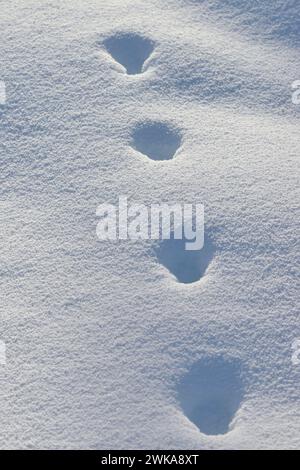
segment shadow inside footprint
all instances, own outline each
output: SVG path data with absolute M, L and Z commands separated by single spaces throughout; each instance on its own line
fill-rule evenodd
M 132 75 L 141 73 L 144 62 L 148 59 L 154 48 L 153 42 L 148 39 L 133 33 L 122 33 L 104 40 L 104 44 L 107 50 L 114 59 L 126 68 L 127 74 Z
M 206 240 L 202 249 L 193 251 L 186 250 L 186 239 L 178 240 L 172 238 L 167 240 L 163 240 L 155 250 L 159 262 L 169 270 L 176 278 L 178 282 L 187 284 L 197 282 L 203 277 L 210 262 L 213 257 L 213 248 L 210 242 Z
M 187 417 L 197 426 L 202 433 L 209 435 L 213 435 L 224 434 L 229 431 L 231 422 L 241 403 L 243 396 L 243 388 L 240 376 L 240 363 L 236 360 L 227 360 L 221 357 L 212 357 L 197 362 L 183 378 L 179 386 L 179 397 L 182 408 Z
M 133 148 L 153 160 L 168 160 L 173 158 L 181 143 L 181 137 L 179 131 L 162 122 L 149 122 L 140 124 L 137 126 L 133 133 Z

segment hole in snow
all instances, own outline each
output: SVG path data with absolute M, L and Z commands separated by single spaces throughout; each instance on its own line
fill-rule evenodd
M 202 433 L 209 435 L 213 435 L 224 434 L 229 431 L 231 422 L 240 406 L 243 395 L 243 389 L 240 374 L 240 366 L 239 361 L 233 360 L 227 360 L 221 357 L 215 358 L 207 358 L 195 364 L 187 374 L 183 378 L 179 386 L 179 396 L 182 408 L 187 417 L 197 426 Z
M 193 283 L 199 281 L 204 275 L 213 256 L 213 248 L 210 242 L 206 240 L 202 249 L 200 250 L 185 250 L 185 244 L 189 241 L 184 239 L 180 240 L 172 239 L 162 241 L 156 250 L 158 261 L 172 273 L 180 283 Z
M 148 59 L 154 48 L 153 42 L 148 39 L 133 33 L 122 33 L 104 40 L 104 44 L 107 50 L 115 60 L 125 67 L 128 74 L 132 75 L 141 73 L 144 62 Z
M 139 124 L 133 133 L 133 147 L 138 151 L 153 160 L 168 160 L 173 158 L 181 143 L 181 137 L 179 131 L 162 122 L 150 122 Z

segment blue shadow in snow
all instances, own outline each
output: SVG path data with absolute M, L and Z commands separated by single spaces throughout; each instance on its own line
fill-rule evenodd
M 168 160 L 173 158 L 181 143 L 181 137 L 180 132 L 167 124 L 162 122 L 145 122 L 140 124 L 134 129 L 132 137 L 133 141 L 132 146 L 138 151 L 152 160 Z
M 208 357 L 194 364 L 190 370 L 182 379 L 179 385 L 178 390 L 179 398 L 182 409 L 185 414 L 199 429 L 203 433 L 209 435 L 215 435 L 224 434 L 228 432 L 230 428 L 230 424 L 241 404 L 244 394 L 242 381 L 240 375 L 241 369 L 240 362 L 235 359 L 226 359 L 222 357 Z
M 179 240 L 170 237 L 170 239 L 161 241 L 155 249 L 155 251 L 158 261 L 174 275 L 178 282 L 187 284 L 199 281 L 204 275 L 213 257 L 213 246 L 209 240 L 205 240 L 204 246 L 201 250 L 187 251 L 185 244 L 189 241 L 185 239 Z
M 126 68 L 127 74 L 132 75 L 141 73 L 144 62 L 148 59 L 154 48 L 154 45 L 152 41 L 139 35 L 132 33 L 120 33 L 115 36 L 109 38 L 104 41 L 104 45 L 113 58 Z

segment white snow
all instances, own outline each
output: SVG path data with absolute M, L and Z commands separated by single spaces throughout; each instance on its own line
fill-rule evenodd
M 292 103 L 292 83 L 300 78 L 300 0 L 84 0 L 4 0 L 0 8 L 1 54 L 0 81 L 5 82 L 6 100 L 0 103 L 1 303 L 0 340 L 5 344 L 6 360 L 0 363 L 1 448 L 176 449 L 259 449 L 300 448 L 300 366 L 292 362 L 293 342 L 300 338 L 299 298 L 299 128 L 300 106 Z M 180 246 L 164 243 L 159 250 L 151 241 L 100 242 L 96 235 L 96 207 L 103 202 L 117 203 L 119 194 L 146 205 L 163 202 L 204 203 L 206 243 L 199 262 L 189 253 L 187 259 Z M 183 279 L 178 269 L 177 256 L 186 263 Z

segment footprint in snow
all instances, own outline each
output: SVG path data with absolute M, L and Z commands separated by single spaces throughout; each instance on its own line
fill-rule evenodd
M 169 160 L 174 157 L 181 144 L 181 136 L 178 130 L 167 124 L 162 122 L 144 122 L 137 125 L 132 134 L 132 147 L 144 155 L 153 160 Z
M 241 370 L 240 361 L 233 359 L 226 359 L 222 357 L 208 357 L 194 364 L 187 374 L 182 379 L 178 389 L 179 400 L 183 411 L 189 420 L 195 424 L 202 433 L 209 435 L 218 435 L 227 433 L 230 429 L 230 425 L 241 404 L 243 396 L 243 386 L 241 378 Z
M 170 239 L 166 239 L 161 241 L 158 246 L 154 249 L 159 263 L 163 265 L 176 279 L 179 283 L 190 284 L 198 281 L 204 276 L 213 257 L 213 248 L 211 243 L 209 240 L 205 240 L 204 247 L 200 250 L 186 250 L 186 243 L 189 241 L 184 238 L 182 239 L 174 239 L 173 234 Z
M 133 75 L 142 73 L 144 63 L 150 56 L 154 48 L 154 43 L 147 38 L 133 33 L 121 33 L 108 38 L 103 42 L 106 49 L 113 58 L 113 59 L 119 63 L 125 68 L 128 75 Z

